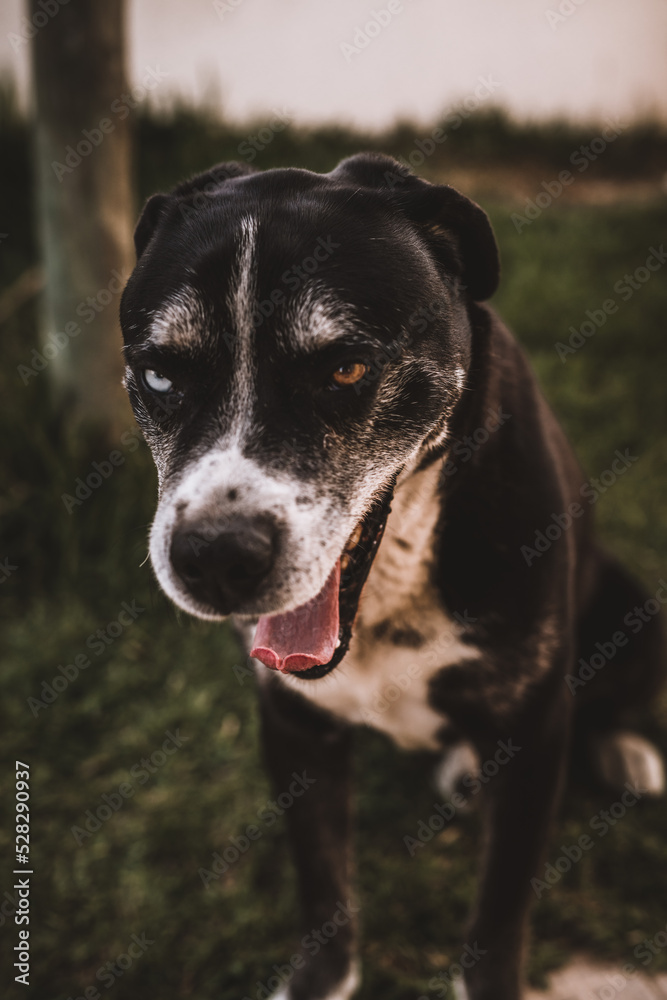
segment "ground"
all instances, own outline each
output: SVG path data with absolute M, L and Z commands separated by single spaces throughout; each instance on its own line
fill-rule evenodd
M 530 991 L 525 1000 L 594 1000 L 609 1000 L 621 994 L 624 1000 L 664 1000 L 667 996 L 667 975 L 660 975 L 650 978 L 640 971 L 623 970 L 622 966 L 610 964 L 604 965 L 592 962 L 588 957 L 579 956 L 550 976 L 550 989 L 547 995 L 542 991 Z

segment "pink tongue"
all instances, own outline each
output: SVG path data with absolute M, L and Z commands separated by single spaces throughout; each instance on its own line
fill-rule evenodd
M 321 591 L 308 602 L 287 613 L 260 617 L 255 636 L 255 645 L 250 655 L 258 659 L 269 668 L 287 672 L 302 671 L 317 665 L 328 663 L 334 653 L 338 639 L 339 623 L 339 603 L 340 559 L 333 570 Z

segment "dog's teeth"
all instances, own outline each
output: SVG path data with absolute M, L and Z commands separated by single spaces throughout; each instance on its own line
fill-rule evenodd
M 344 572 L 349 564 L 350 560 L 350 555 L 348 552 L 344 552 L 344 553 L 341 557 L 340 563 L 341 565 L 341 571 Z
M 341 644 L 341 641 L 339 637 L 336 642 L 335 649 L 339 648 Z

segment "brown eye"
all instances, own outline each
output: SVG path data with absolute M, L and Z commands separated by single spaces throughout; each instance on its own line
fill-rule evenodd
M 338 386 L 343 387 L 352 385 L 360 381 L 364 376 L 368 369 L 367 365 L 360 362 L 351 362 L 340 366 L 332 375 L 333 382 Z

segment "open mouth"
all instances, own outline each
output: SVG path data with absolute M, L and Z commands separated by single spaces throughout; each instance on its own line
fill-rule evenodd
M 255 645 L 250 654 L 268 667 L 286 673 L 298 673 L 300 678 L 317 679 L 324 676 L 336 667 L 347 653 L 361 594 L 383 534 L 390 508 L 394 483 L 375 500 L 371 509 L 356 526 L 321 591 L 311 600 L 292 611 L 281 614 L 262 616 L 259 620 L 255 636 Z

